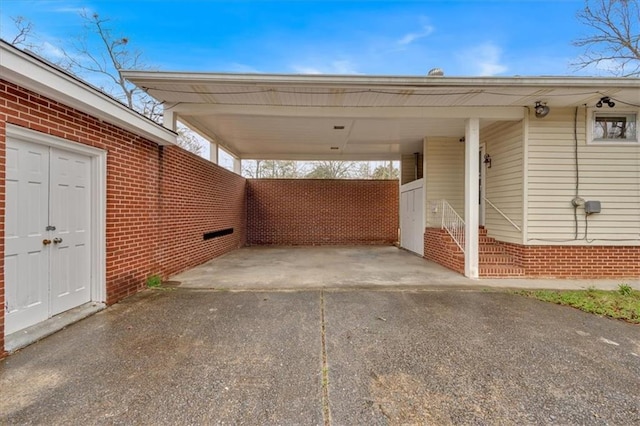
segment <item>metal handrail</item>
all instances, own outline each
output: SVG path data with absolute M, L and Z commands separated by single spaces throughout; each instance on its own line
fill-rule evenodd
M 497 207 L 489 200 L 485 197 L 483 197 L 485 202 L 488 204 L 495 210 L 505 219 L 515 228 L 519 231 L 522 232 L 521 228 L 515 223 L 503 212 Z
M 464 221 L 447 201 L 443 199 L 444 200 L 440 200 L 441 208 L 441 228 L 446 230 L 451 236 L 454 241 L 463 252 L 465 251 L 465 223 Z

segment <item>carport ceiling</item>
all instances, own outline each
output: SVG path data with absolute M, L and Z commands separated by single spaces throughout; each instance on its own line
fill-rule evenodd
M 603 95 L 637 105 L 639 79 L 549 77 L 529 78 L 516 77 L 488 78 L 401 77 L 234 74 L 124 71 L 125 77 L 164 104 L 164 109 L 209 140 L 215 141 L 238 157 L 248 159 L 341 159 L 378 160 L 397 159 L 402 155 L 421 151 L 424 137 L 463 137 L 465 130 L 465 120 L 470 117 L 481 118 L 481 128 L 497 121 L 521 120 L 536 101 L 546 102 L 551 108 L 588 105 L 593 106 Z

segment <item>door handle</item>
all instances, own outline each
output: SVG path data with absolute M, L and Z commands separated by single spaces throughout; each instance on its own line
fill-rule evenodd
M 48 239 L 45 239 L 42 241 L 43 245 L 47 245 L 51 244 L 52 241 Z
M 53 243 L 56 244 L 62 243 L 64 239 L 57 237 L 53 239 Z

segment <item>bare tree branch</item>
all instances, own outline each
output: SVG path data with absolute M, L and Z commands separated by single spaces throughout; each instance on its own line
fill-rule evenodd
M 11 18 L 17 30 L 17 32 L 13 39 L 9 42 L 11 45 L 18 46 L 24 45 L 26 41 L 33 32 L 33 24 L 20 15 L 16 17 L 11 17 Z
M 16 29 L 15 35 L 10 39 L 5 40 L 11 45 L 36 52 L 40 51 L 38 47 L 32 40 L 35 39 L 33 23 L 22 16 L 17 16 L 15 17 L 10 17 Z
M 577 13 L 577 19 L 592 30 L 592 34 L 574 41 L 575 46 L 585 48 L 585 52 L 573 65 L 579 69 L 593 66 L 605 68 L 614 75 L 623 76 L 640 76 L 640 7 L 639 0 L 586 0 L 584 9 Z

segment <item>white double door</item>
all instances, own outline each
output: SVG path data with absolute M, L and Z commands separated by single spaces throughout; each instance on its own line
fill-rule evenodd
M 91 158 L 86 156 L 56 148 L 20 140 L 8 139 L 6 153 L 5 265 L 5 334 L 10 334 L 45 320 L 57 314 L 88 302 L 91 297 L 90 234 L 91 204 Z

